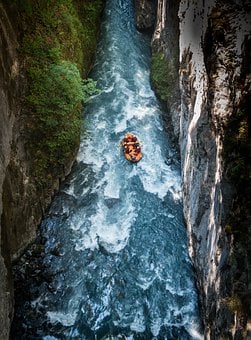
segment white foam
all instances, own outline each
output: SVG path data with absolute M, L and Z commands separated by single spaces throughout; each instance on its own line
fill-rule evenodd
M 142 308 L 139 310 L 138 310 L 136 314 L 132 323 L 131 323 L 130 328 L 133 332 L 134 331 L 141 333 L 144 332 L 146 328 L 145 325 L 145 321 L 144 314 Z
M 35 299 L 31 302 L 31 306 L 34 308 L 36 308 L 43 305 L 42 304 L 41 300 L 42 302 L 41 297 L 40 295 L 37 299 Z
M 154 97 L 154 93 L 152 90 L 148 79 L 149 79 L 150 72 L 139 68 L 135 74 L 134 79 L 134 80 L 136 87 L 137 88 L 139 89 L 139 93 L 142 98 L 145 98 Z M 141 86 L 143 82 L 145 86 Z
M 154 115 L 156 111 L 151 108 L 146 106 L 140 106 L 142 107 L 137 107 L 137 108 L 131 111 L 129 119 L 136 118 L 139 120 L 141 120 L 148 116 L 149 117 Z
M 101 182 L 104 188 L 104 197 L 113 198 L 119 198 L 121 186 L 120 182 L 121 183 L 115 159 L 118 156 L 116 155 L 117 151 L 114 146 L 114 154 L 113 152 L 109 153 L 106 153 L 105 158 L 105 162 L 108 166 L 106 171 L 104 172 L 104 176 L 102 180 L 99 182 Z
M 84 144 L 81 145 L 81 151 L 78 156 L 77 160 L 80 161 L 84 162 L 85 164 L 89 164 L 93 165 L 93 168 L 95 172 L 99 172 L 101 168 L 104 163 L 104 158 L 100 150 L 97 150 L 95 141 L 90 139 L 87 139 Z M 106 141 L 103 142 L 106 143 Z
M 136 103 L 138 99 L 136 99 L 136 101 L 129 97 L 123 109 L 123 110 L 125 113 L 123 119 L 123 121 L 127 121 L 129 122 L 133 120 L 131 119 L 136 119 L 141 123 L 140 121 L 146 118 L 146 117 L 150 117 L 156 115 L 156 108 L 147 106 L 145 103 L 141 103 L 141 105 L 135 104 L 135 101 Z
M 98 248 L 97 237 L 97 235 L 93 235 L 87 234 L 89 235 L 83 235 L 82 238 L 78 239 L 76 242 L 75 249 L 76 251 L 80 251 L 86 249 L 95 250 L 93 249 Z
M 81 225 L 80 231 L 82 235 L 76 240 L 76 250 L 92 249 L 98 248 L 100 245 L 110 252 L 118 252 L 126 246 L 130 233 L 131 226 L 136 216 L 133 205 L 128 195 L 124 200 L 123 205 L 121 204 L 114 210 L 110 210 L 102 200 L 98 201 L 96 213 L 88 218 L 87 217 L 83 218 L 90 223 L 86 228 L 86 223 Z M 82 221 L 83 216 L 80 217 Z M 78 225 L 79 228 L 80 223 Z
M 94 326 L 90 328 L 93 330 L 93 331 L 99 328 L 100 325 L 105 318 L 111 314 L 106 310 L 104 311 L 99 313 L 97 320 L 95 322 Z M 83 311 L 84 315 L 86 312 L 87 311 Z
M 83 223 L 83 221 L 85 218 L 85 216 L 81 216 L 81 219 L 79 215 L 75 214 L 76 215 L 73 215 L 69 223 L 69 227 L 74 231 L 76 231 L 80 230 L 81 227 Z
M 165 286 L 166 290 L 167 290 L 173 295 L 184 296 L 189 293 L 187 292 L 189 291 L 183 290 L 181 290 L 175 286 L 173 286 L 168 283 L 166 283 L 166 288 Z
M 151 331 L 154 336 L 158 336 L 160 329 L 162 325 L 162 321 L 161 318 L 157 317 L 155 317 L 151 323 L 151 328 L 150 326 Z
M 160 157 L 156 157 L 155 161 L 149 157 L 146 152 L 143 157 L 140 163 L 139 162 L 140 171 L 137 171 L 138 174 L 144 187 L 145 191 L 158 195 L 159 199 L 163 199 L 169 191 L 172 193 L 174 199 L 177 200 L 181 199 L 181 180 L 179 174 L 174 171 L 170 169 L 170 167 L 166 165 Z
M 46 313 L 51 323 L 56 323 L 58 322 L 65 326 L 70 326 L 74 325 L 75 321 L 76 321 L 77 313 L 76 311 L 70 313 L 60 312 L 55 312 L 49 311 Z
M 114 90 L 115 86 L 114 82 L 111 86 L 104 88 L 104 89 L 101 93 L 101 94 L 104 93 L 110 93 Z
M 126 246 L 129 235 L 129 231 L 126 227 L 125 225 L 121 225 L 122 229 L 121 231 L 120 226 L 113 224 L 114 225 L 110 225 L 103 227 L 105 228 L 99 228 L 99 244 L 103 246 L 108 251 L 112 253 L 118 252 L 124 248 Z
M 188 332 L 194 340 L 203 340 L 204 338 L 204 337 L 198 330 L 198 326 L 195 325 L 188 327 L 187 332 L 188 330 Z
M 116 123 L 114 131 L 117 133 L 119 133 L 125 131 L 127 127 L 127 120 L 125 117 L 124 119 L 118 120 L 118 122 Z
M 121 187 L 118 183 L 118 181 L 110 179 L 111 180 L 108 180 L 107 184 L 104 189 L 104 195 L 105 197 L 114 198 L 119 198 L 120 189 Z
M 140 278 L 140 282 L 136 282 L 136 284 L 144 290 L 146 290 L 151 286 L 154 281 L 156 277 L 155 276 L 152 278 L 148 278 L 150 277 L 144 278 L 140 277 L 139 280 Z

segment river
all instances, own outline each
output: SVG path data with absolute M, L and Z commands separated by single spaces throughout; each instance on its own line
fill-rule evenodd
M 135 30 L 132 0 L 108 0 L 102 23 L 100 41 L 92 76 L 96 80 L 100 93 L 92 97 L 85 109 L 83 134 L 77 161 L 70 175 L 55 198 L 48 214 L 42 224 L 41 231 L 45 244 L 45 254 L 42 265 L 48 273 L 53 273 L 51 280 L 45 279 L 29 292 L 29 299 L 19 314 L 23 315 L 22 327 L 32 329 L 23 339 L 124 339 L 200 339 L 199 330 L 200 319 L 192 266 L 188 255 L 187 238 L 182 211 L 180 164 L 163 127 L 161 108 L 151 88 L 149 80 L 150 48 L 149 38 Z M 137 135 L 143 146 L 143 159 L 137 164 L 129 163 L 123 156 L 119 143 L 126 132 L 131 132 Z M 12 338 L 21 339 L 17 335 Z

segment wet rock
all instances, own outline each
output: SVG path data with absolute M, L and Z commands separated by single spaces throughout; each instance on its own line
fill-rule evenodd
M 151 31 L 153 30 L 156 18 L 156 11 L 155 2 L 157 1 L 151 0 L 136 0 L 135 3 L 136 22 L 136 26 L 138 30 L 143 31 Z
M 105 203 L 108 208 L 110 209 L 114 207 L 114 205 L 115 205 L 120 202 L 120 199 L 114 198 L 107 198 L 109 199 L 105 199 Z
M 50 253 L 55 256 L 62 256 L 63 254 L 62 248 L 62 244 L 61 243 L 57 243 L 59 244 L 56 244 L 54 248 L 50 250 Z

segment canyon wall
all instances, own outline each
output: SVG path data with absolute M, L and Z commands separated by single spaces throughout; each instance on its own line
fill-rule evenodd
M 241 274 L 243 277 L 238 288 L 234 278 L 240 264 L 233 265 L 236 249 L 233 234 L 226 227 L 234 193 L 235 185 L 227 172 L 227 164 L 225 160 L 226 140 L 230 121 L 242 111 L 248 111 L 245 106 L 247 94 L 250 93 L 250 71 L 246 66 L 244 61 L 248 46 L 247 42 L 250 38 L 250 8 L 244 4 L 226 3 L 219 1 L 198 2 L 195 6 L 191 1 L 183 1 L 180 5 L 179 13 L 180 23 L 180 79 L 181 99 L 180 146 L 182 163 L 184 212 L 188 230 L 190 246 L 190 252 L 194 262 L 202 298 L 203 316 L 205 323 L 205 336 L 210 339 L 230 338 L 236 336 L 245 338 L 248 310 L 248 280 L 250 280 L 247 261 Z M 249 256 L 244 250 L 243 261 Z M 239 248 L 245 249 L 245 245 L 238 244 Z M 250 237 L 247 229 L 246 238 Z
M 0 63 L 1 71 L 1 88 L 0 101 L 1 105 L 0 116 L 1 121 L 0 130 L 0 153 L 1 157 L 0 162 L 0 214 L 1 218 L 0 227 L 1 248 L 0 261 L 0 271 L 1 275 L 0 286 L 0 296 L 1 300 L 0 309 L 0 339 L 8 339 L 9 330 L 13 312 L 13 291 L 11 275 L 11 262 L 17 258 L 31 241 L 35 238 L 37 227 L 41 220 L 44 211 L 50 202 L 51 197 L 59 184 L 59 179 L 53 183 L 53 186 L 44 193 L 37 187 L 36 179 L 32 174 L 30 168 L 32 163 L 27 150 L 23 120 L 24 118 L 21 111 L 22 100 L 26 89 L 26 83 L 24 71 L 18 49 L 20 48 L 19 41 L 17 14 L 16 7 L 6 3 L 0 3 L 1 19 L 0 24 L 1 32 L 0 39 L 1 45 Z
M 168 0 L 158 0 L 156 7 L 157 13 L 152 41 L 153 59 L 156 52 L 161 53 L 161 68 L 152 65 L 152 83 L 167 109 L 165 124 L 171 125 L 179 140 L 182 168 L 184 211 L 189 240 L 189 249 L 195 268 L 201 303 L 206 339 L 244 339 L 250 335 L 250 245 L 250 195 L 248 190 L 243 190 L 244 186 L 250 187 L 250 150 L 250 115 L 249 111 L 250 81 L 251 74 L 249 65 L 251 30 L 250 6 L 248 1 L 225 2 L 221 1 L 195 1 L 184 0 L 179 2 Z M 177 56 L 173 51 L 179 51 L 179 65 L 177 75 L 179 83 L 179 90 L 174 86 L 168 86 L 176 82 L 176 77 L 171 73 L 177 71 L 175 67 L 170 69 L 170 65 L 175 65 Z M 236 151 L 243 148 L 243 152 Z M 245 199 L 240 199 L 245 194 Z
M 5 9 L 1 3 L 0 6 L 1 15 L 0 20 L 0 45 L 1 49 L 0 60 L 0 66 L 1 70 L 0 75 L 0 99 L 1 107 L 0 116 L 1 120 L 0 129 L 0 170 L 0 215 L 2 215 L 3 207 L 2 194 L 3 196 L 3 185 L 5 178 L 8 165 L 10 161 L 11 149 L 11 144 L 13 136 L 13 128 L 15 120 L 15 117 L 19 115 L 19 109 L 15 102 L 14 98 L 19 96 L 19 62 L 16 50 L 18 46 L 16 32 L 11 23 Z M 11 318 L 12 289 L 9 283 L 9 267 L 8 269 L 9 256 L 3 252 L 2 246 L 1 248 L 0 259 L 0 298 L 1 302 L 0 307 L 0 339 L 7 339 Z M 4 243 L 2 231 L 0 237 L 1 245 Z
M 67 74 L 67 67 L 74 71 L 75 78 L 69 79 L 69 83 L 73 80 L 73 85 L 77 82 L 81 83 L 80 72 L 85 78 L 90 69 L 94 57 L 101 13 L 103 5 L 101 0 L 79 2 L 54 2 L 53 7 L 58 16 L 54 17 L 52 8 L 47 6 L 47 2 L 19 1 L 12 2 L 2 0 L 0 4 L 0 154 L 0 289 L 0 340 L 7 340 L 13 315 L 14 298 L 11 269 L 12 264 L 20 255 L 31 241 L 35 239 L 38 226 L 42 218 L 61 182 L 69 172 L 77 152 L 80 132 L 80 127 L 75 132 L 74 141 L 63 140 L 65 147 L 56 146 L 61 153 L 58 157 L 58 167 L 53 157 L 47 164 L 48 154 L 52 155 L 53 148 L 59 140 L 53 140 L 51 132 L 47 147 L 41 143 L 42 138 L 47 139 L 46 132 L 40 122 L 47 123 L 51 121 L 46 111 L 39 111 L 39 106 L 35 105 L 43 88 L 52 84 L 49 77 L 42 77 L 46 70 L 59 70 Z M 69 126 L 68 121 L 72 122 L 74 117 L 81 114 L 81 99 L 77 99 L 73 116 L 68 109 L 66 117 L 55 116 L 60 107 L 54 107 L 53 116 L 59 120 L 54 123 L 53 131 L 60 137 L 60 132 L 59 128 L 63 126 L 63 135 L 65 139 L 64 127 Z M 65 91 L 60 94 L 54 93 L 61 105 L 67 108 L 68 99 Z M 75 87 L 67 86 L 70 94 Z M 83 54 L 83 45 L 88 50 Z M 78 28 L 71 26 L 73 21 Z M 65 29 L 67 33 L 61 40 Z M 64 84 L 68 85 L 66 77 Z M 82 19 L 88 16 L 88 20 Z M 47 68 L 42 69 L 46 64 Z

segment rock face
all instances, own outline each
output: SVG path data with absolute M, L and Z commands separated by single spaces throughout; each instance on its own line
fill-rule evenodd
M 1 246 L 0 259 L 0 272 L 1 276 L 0 285 L 0 296 L 1 300 L 0 309 L 0 339 L 8 339 L 9 330 L 13 312 L 13 290 L 10 272 L 11 261 L 15 260 L 21 253 L 30 241 L 34 239 L 37 227 L 43 215 L 43 211 L 48 205 L 54 190 L 59 184 L 54 182 L 54 187 L 45 193 L 39 192 L 36 186 L 34 178 L 30 175 L 30 161 L 25 149 L 23 135 L 24 135 L 21 111 L 21 99 L 25 90 L 25 79 L 22 70 L 22 63 L 18 55 L 19 39 L 16 19 L 17 15 L 15 7 L 10 4 L 4 3 L 0 3 L 0 10 L 1 14 L 0 21 L 0 36 L 1 52 L 0 56 L 1 78 L 0 106 L 1 104 L 0 117 L 1 122 L 0 129 L 0 202 L 0 214 L 1 218 L 0 227 Z
M 135 4 L 136 21 L 137 29 L 141 31 L 148 31 L 146 30 L 152 31 L 154 27 L 156 16 L 155 3 L 157 2 L 154 0 L 135 0 L 134 4 Z
M 31 10 L 33 5 L 35 9 L 37 4 L 27 2 L 22 8 L 21 2 L 2 1 L 0 3 L 0 127 L 0 246 L 0 340 L 9 340 L 9 332 L 13 314 L 13 290 L 11 272 L 11 266 L 31 241 L 35 239 L 38 226 L 60 182 L 69 172 L 76 155 L 76 147 L 69 151 L 69 155 L 63 160 L 65 164 L 61 171 L 56 173 L 55 177 L 48 177 L 49 173 L 43 174 L 43 184 L 39 183 L 32 169 L 33 161 L 31 154 L 32 144 L 27 137 L 31 114 L 24 112 L 27 108 L 24 104 L 24 99 L 27 94 L 27 77 L 24 60 L 20 51 L 22 47 L 20 43 L 27 28 L 21 18 Z M 89 48 L 88 60 L 83 60 L 84 67 L 90 70 L 91 58 L 91 53 L 94 54 L 95 44 L 92 44 L 93 48 Z M 95 33 L 99 22 L 94 21 L 92 28 Z M 101 9 L 100 3 L 96 2 L 95 6 Z
M 159 53 L 164 53 L 166 89 L 164 97 L 166 116 L 165 118 L 167 127 L 171 128 L 177 141 L 179 137 L 180 125 L 179 121 L 180 113 L 180 102 L 179 79 L 178 69 L 179 67 L 179 22 L 178 17 L 179 1 L 158 0 L 156 7 L 157 13 L 155 29 L 152 38 L 152 44 L 153 60 Z M 157 85 L 157 96 L 160 92 Z M 161 74 L 159 78 L 163 78 L 163 74 Z M 161 92 L 159 96 L 162 100 Z
M 248 1 L 229 2 L 217 1 L 195 1 L 184 0 L 179 3 L 175 1 L 158 0 L 156 7 L 157 11 L 156 25 L 152 40 L 153 51 L 160 50 L 164 52 L 168 62 L 175 59 L 174 50 L 179 50 L 179 73 L 180 99 L 176 101 L 176 109 L 170 109 L 175 103 L 167 103 L 175 134 L 179 136 L 180 151 L 182 164 L 184 211 L 188 232 L 190 253 L 195 266 L 201 300 L 206 339 L 243 339 L 248 336 L 247 325 L 250 312 L 250 268 L 248 242 L 250 235 L 247 230 L 245 243 L 236 242 L 233 234 L 227 232 L 226 224 L 234 195 L 234 187 L 227 176 L 226 151 L 226 137 L 229 124 L 241 112 L 247 116 L 250 91 L 250 68 L 247 64 L 247 58 L 250 54 L 251 27 L 250 6 Z M 242 254 L 242 264 L 235 259 L 238 252 Z M 238 275 L 241 279 L 235 282 Z M 179 100 L 181 107 L 177 109 Z M 177 96 L 176 90 L 172 95 Z
M 19 96 L 19 61 L 17 56 L 16 49 L 18 46 L 16 31 L 9 19 L 8 15 L 2 4 L 0 4 L 0 10 L 1 14 L 0 19 L 0 49 L 2 53 L 0 55 L 0 66 L 1 70 L 0 75 L 1 88 L 0 89 L 0 101 L 1 105 L 0 116 L 1 121 L 0 128 L 0 155 L 1 153 L 0 164 L 0 214 L 2 217 L 3 207 L 3 202 L 2 198 L 3 192 L 3 186 L 11 156 L 11 146 L 13 135 L 13 129 L 15 121 L 15 117 L 18 117 L 19 112 L 18 105 L 14 99 L 14 98 Z M 8 339 L 8 331 L 11 319 L 12 289 L 9 281 L 8 264 L 10 260 L 8 253 L 1 251 L 0 256 L 0 298 L 1 302 L 0 307 L 0 339 Z M 0 231 L 1 244 L 4 244 L 4 233 L 2 225 Z
M 1 300 L 0 309 L 0 338 L 4 340 L 8 338 L 10 324 L 13 312 L 13 290 L 10 272 L 11 262 L 17 258 L 28 244 L 35 238 L 37 227 L 41 220 L 44 211 L 49 204 L 54 191 L 59 186 L 59 181 L 55 183 L 50 189 L 45 192 L 39 192 L 30 170 L 31 161 L 28 156 L 24 138 L 25 132 L 23 129 L 23 118 L 21 114 L 21 101 L 26 87 L 24 74 L 22 68 L 22 62 L 18 54 L 19 41 L 16 7 L 7 2 L 0 3 L 0 10 L 1 14 L 0 21 L 0 42 L 1 46 L 0 63 L 1 70 L 0 115 L 1 124 L 0 129 L 0 214 L 1 218 L 0 225 L 1 248 L 0 257 L 0 271 L 1 275 L 0 286 L 0 296 Z
M 250 38 L 250 12 L 245 12 L 245 6 L 220 2 L 208 1 L 205 4 L 202 0 L 195 5 L 189 1 L 182 1 L 179 11 L 180 25 L 180 73 L 181 101 L 182 105 L 181 117 L 180 143 L 182 164 L 184 203 L 184 213 L 187 224 L 190 242 L 190 251 L 197 271 L 204 309 L 205 333 L 208 338 L 225 338 L 246 333 L 240 320 L 244 317 L 233 308 L 229 308 L 229 298 L 233 292 L 233 273 L 229 259 L 230 254 L 233 250 L 224 230 L 224 224 L 230 207 L 231 187 L 225 182 L 224 151 L 224 139 L 230 118 L 235 115 L 245 101 L 249 89 L 250 74 L 244 67 L 244 59 L 247 49 L 246 41 Z

